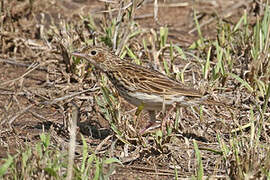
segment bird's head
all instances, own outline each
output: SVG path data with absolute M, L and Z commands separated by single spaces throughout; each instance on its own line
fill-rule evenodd
M 110 69 L 111 61 L 113 56 L 108 49 L 107 49 L 100 47 L 86 47 L 79 51 L 75 51 L 71 54 L 78 57 L 83 58 L 93 65 L 97 68 L 104 72 L 105 72 Z

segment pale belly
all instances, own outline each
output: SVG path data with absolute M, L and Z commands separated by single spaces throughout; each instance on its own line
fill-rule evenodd
M 143 106 L 144 110 L 162 110 L 163 106 L 165 106 L 166 107 L 175 103 L 178 104 L 185 106 L 189 106 L 187 105 L 185 105 L 185 97 L 183 96 L 168 96 L 164 97 L 156 95 L 153 95 L 145 93 L 134 93 L 136 94 L 130 93 L 124 93 L 120 92 L 120 94 L 125 100 L 134 105 L 138 107 L 141 106 Z

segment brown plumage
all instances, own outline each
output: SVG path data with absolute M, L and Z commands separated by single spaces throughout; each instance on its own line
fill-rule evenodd
M 155 121 L 155 110 L 161 110 L 172 104 L 176 104 L 180 106 L 190 106 L 198 104 L 203 104 L 206 98 L 201 94 L 201 92 L 193 88 L 185 86 L 179 82 L 176 81 L 157 71 L 141 66 L 131 63 L 126 60 L 122 60 L 112 52 L 105 48 L 101 47 L 88 47 L 81 50 L 83 51 L 71 53 L 75 56 L 80 57 L 85 59 L 92 64 L 97 68 L 104 72 L 122 97 L 127 101 L 132 104 L 138 107 L 143 105 L 144 110 L 148 110 L 152 121 Z

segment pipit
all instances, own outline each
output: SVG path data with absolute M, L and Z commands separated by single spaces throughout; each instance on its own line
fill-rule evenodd
M 105 48 L 101 47 L 87 47 L 80 51 L 73 52 L 72 55 L 82 58 L 86 59 L 89 63 L 93 65 L 100 70 L 105 73 L 113 85 L 124 99 L 137 107 L 143 106 L 143 110 L 148 110 L 150 118 L 150 122 L 154 123 L 156 120 L 156 110 L 163 110 L 174 104 L 181 106 L 190 106 L 202 104 L 206 99 L 201 92 L 193 88 L 185 86 L 179 82 L 170 78 L 158 71 L 132 63 L 125 59 L 122 59 L 116 55 L 111 51 Z

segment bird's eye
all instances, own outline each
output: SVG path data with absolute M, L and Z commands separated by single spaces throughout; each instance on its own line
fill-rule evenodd
M 97 54 L 97 51 L 93 50 L 92 51 L 91 49 L 90 54 L 93 56 Z

